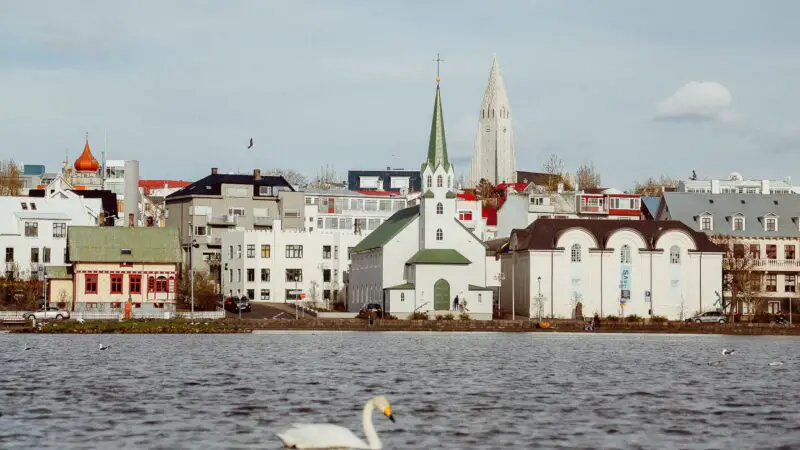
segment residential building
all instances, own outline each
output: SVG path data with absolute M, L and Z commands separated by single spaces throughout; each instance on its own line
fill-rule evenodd
M 473 155 L 471 162 L 469 180 L 470 186 L 477 186 L 482 178 L 495 185 L 501 183 L 514 183 L 516 176 L 516 165 L 513 126 L 511 115 L 511 109 L 505 85 L 495 56 L 491 69 L 487 85 L 481 105 L 478 121 L 478 126 Z
M 800 187 L 793 186 L 789 177 L 787 177 L 783 180 L 751 179 L 745 180 L 741 173 L 733 172 L 726 178 L 714 178 L 698 180 L 695 175 L 692 178 L 679 181 L 675 192 L 715 194 L 759 194 L 763 195 L 782 194 L 790 194 L 800 192 Z
M 143 226 L 149 226 L 162 227 L 166 226 L 166 197 L 190 185 L 192 182 L 179 180 L 139 180 L 139 188 L 142 207 Z
M 3 275 L 8 278 L 19 278 L 26 279 L 38 277 L 39 266 L 64 265 L 67 245 L 67 229 L 74 226 L 97 226 L 99 218 L 96 212 L 100 209 L 100 201 L 96 199 L 87 199 L 79 197 L 63 198 L 0 197 L 0 248 L 4 256 L 4 264 Z
M 800 306 L 797 285 L 800 274 L 800 258 L 797 253 L 800 242 L 800 196 L 782 194 L 770 195 L 758 193 L 743 194 L 663 193 L 656 219 L 679 220 L 692 229 L 725 241 L 729 247 L 725 256 L 729 259 L 745 259 L 743 267 L 730 260 L 726 266 L 754 272 L 748 294 L 754 301 L 743 301 L 739 298 L 734 299 L 730 284 L 733 274 L 727 273 L 724 288 L 726 304 L 734 303 L 734 313 L 746 315 L 762 312 L 774 314 L 789 311 L 791 301 L 792 311 L 796 311 Z
M 64 178 L 63 174 L 56 174 L 56 176 L 47 184 L 39 189 L 33 189 L 29 191 L 29 197 L 57 199 L 66 198 L 82 198 L 87 199 L 86 204 L 93 216 L 102 217 L 101 224 L 108 226 L 114 226 L 121 222 L 118 212 L 118 203 L 116 194 L 107 190 L 91 190 L 79 189 L 73 186 Z
M 393 192 L 399 194 L 411 192 L 418 192 L 422 189 L 420 171 L 386 167 L 386 170 L 348 170 L 348 189 L 355 191 L 382 191 Z
M 20 195 L 28 195 L 28 193 L 31 189 L 35 189 L 42 184 L 42 179 L 45 175 L 45 165 L 34 165 L 24 164 L 22 167 L 22 173 L 20 177 L 22 182 L 22 186 Z
M 487 286 L 486 257 L 486 245 L 458 220 L 454 183 L 454 168 L 448 158 L 443 120 L 440 88 L 438 78 L 427 159 L 422 166 L 423 194 L 416 205 L 398 211 L 362 241 L 353 249 L 348 291 L 348 309 L 355 312 L 369 303 L 379 303 L 385 312 L 404 319 L 414 312 L 445 314 L 452 310 L 455 298 L 474 319 L 490 319 L 492 315 L 492 290 Z
M 140 312 L 175 312 L 176 295 L 181 259 L 181 252 L 178 230 L 174 228 L 120 227 L 71 227 L 68 232 L 69 260 L 71 267 L 74 311 L 96 311 L 100 312 L 123 311 L 125 303 L 131 303 L 131 307 Z M 53 298 L 59 292 L 52 292 L 50 300 L 61 301 Z
M 722 281 L 722 263 L 723 251 L 704 234 L 678 221 L 639 221 L 539 218 L 526 228 L 513 231 L 501 254 L 501 265 L 504 276 L 500 296 L 501 308 L 528 317 L 579 318 L 597 314 L 604 317 L 610 315 L 665 316 L 673 320 L 685 319 L 696 312 L 714 309 Z
M 282 176 L 261 176 L 261 169 L 255 169 L 252 175 L 242 174 L 221 174 L 217 168 L 212 168 L 210 175 L 198 180 L 166 197 L 166 226 L 179 228 L 185 263 L 189 262 L 188 253 L 192 236 L 197 246 L 192 246 L 192 264 L 199 269 L 210 269 L 209 262 L 219 261 L 223 233 L 238 228 L 249 230 L 270 230 L 276 220 L 284 229 L 304 230 L 306 226 L 304 214 L 305 205 L 304 194 L 296 191 Z

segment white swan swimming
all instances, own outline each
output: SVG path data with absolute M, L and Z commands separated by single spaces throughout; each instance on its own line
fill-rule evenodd
M 365 403 L 362 414 L 363 429 L 367 440 L 366 443 L 349 430 L 340 426 L 331 424 L 294 424 L 288 429 L 277 435 L 287 448 L 308 449 L 322 449 L 343 448 L 366 449 L 375 450 L 383 448 L 381 442 L 372 424 L 372 412 L 376 408 L 394 423 L 394 419 L 389 402 L 384 396 L 376 396 Z

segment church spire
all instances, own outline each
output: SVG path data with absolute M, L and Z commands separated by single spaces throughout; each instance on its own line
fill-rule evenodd
M 449 169 L 450 163 L 448 158 L 442 108 L 440 85 L 439 86 L 440 79 L 437 74 L 437 83 L 434 108 L 432 120 L 427 160 L 426 164 L 430 166 L 433 171 L 440 165 L 444 166 L 445 171 Z

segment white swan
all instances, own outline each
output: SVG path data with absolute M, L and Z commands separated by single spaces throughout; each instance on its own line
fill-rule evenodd
M 382 445 L 372 423 L 372 413 L 374 409 L 378 409 L 394 423 L 394 419 L 389 402 L 384 396 L 376 396 L 365 403 L 362 414 L 363 429 L 367 440 L 366 443 L 349 430 L 340 426 L 331 424 L 293 424 L 289 429 L 277 434 L 286 448 L 309 449 L 349 448 L 374 450 L 381 449 Z

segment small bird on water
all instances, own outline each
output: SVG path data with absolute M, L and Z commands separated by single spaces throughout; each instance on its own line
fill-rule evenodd
M 783 364 L 783 362 L 779 361 L 773 361 L 775 362 L 771 362 L 767 365 L 772 366 L 782 366 Z
M 99 350 L 105 350 L 111 347 L 110 345 L 108 346 L 104 346 L 103 344 L 99 344 Z
M 735 352 L 735 350 L 731 349 L 732 350 L 724 349 L 723 348 L 722 353 L 721 351 L 722 355 L 727 356 Z

